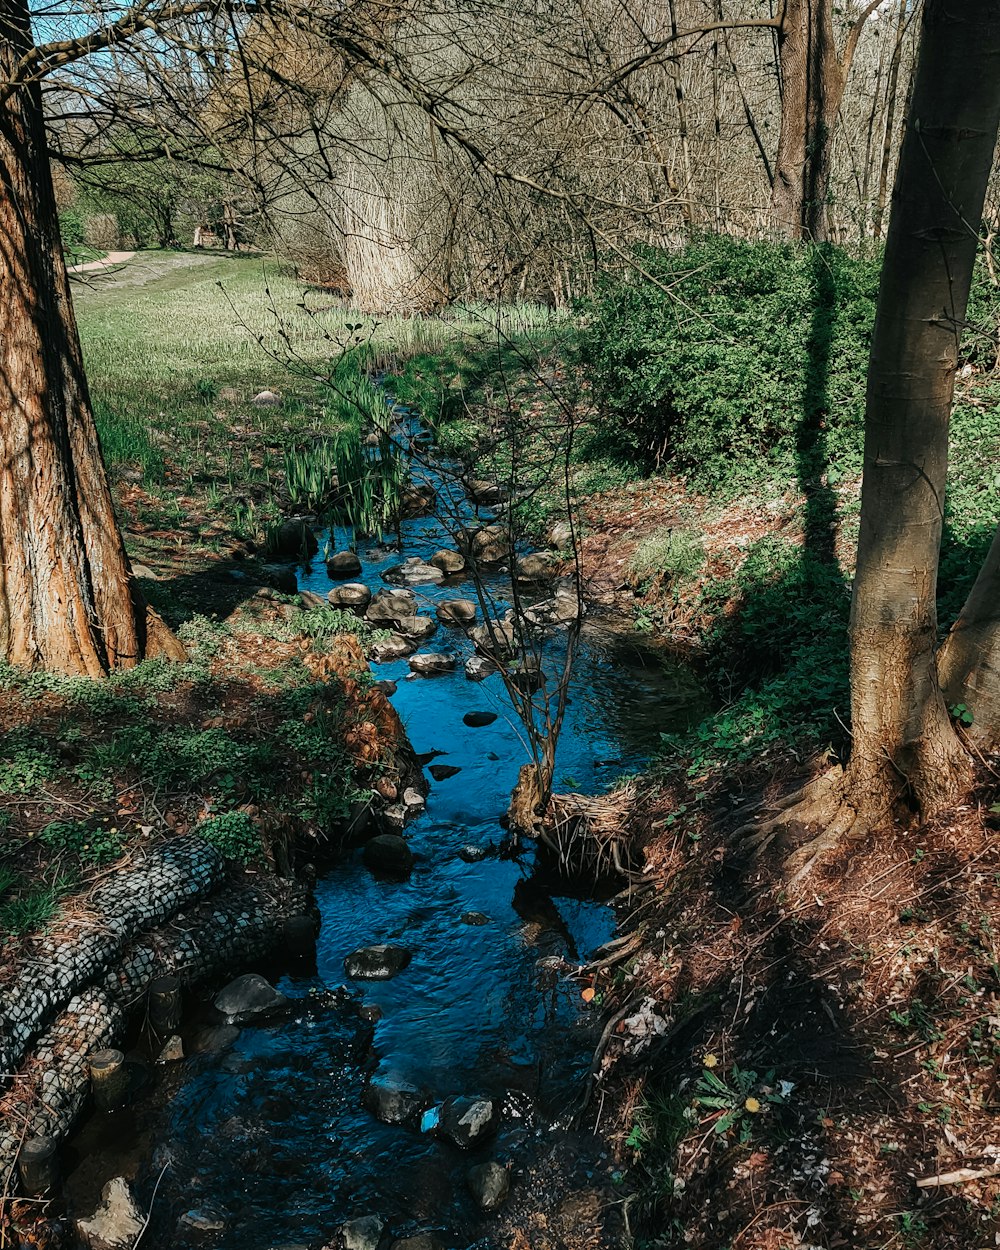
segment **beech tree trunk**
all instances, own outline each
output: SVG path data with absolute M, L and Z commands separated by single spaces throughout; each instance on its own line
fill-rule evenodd
M 55 198 L 45 139 L 40 84 L 36 82 L 9 91 L 0 103 L 0 656 L 13 665 L 95 676 L 133 664 L 153 651 L 182 656 L 183 650 L 154 614 L 149 614 L 135 586 L 115 516 L 90 403 L 60 238 Z M 0 81 L 9 81 L 14 65 L 32 44 L 27 0 L 0 0 Z
M 973 719 L 964 732 L 982 749 L 992 748 L 1000 743 L 1000 530 L 998 530 L 984 565 L 957 620 L 953 626 L 939 657 L 940 680 L 948 706 L 963 705 Z
M 881 239 L 889 172 L 895 129 L 895 119 L 899 86 L 899 75 L 904 37 L 906 32 L 908 16 L 907 9 L 907 0 L 900 0 L 900 8 L 886 94 L 886 116 L 882 147 L 877 198 L 873 221 L 873 233 L 876 240 Z
M 830 178 L 833 135 L 846 77 L 838 55 L 833 25 L 831 0 L 787 0 L 778 34 L 782 88 L 781 121 L 770 208 L 773 227 L 787 238 L 817 241 L 827 240 L 827 201 Z
M 918 68 L 893 197 L 868 378 L 861 525 L 851 618 L 851 682 L 853 749 L 847 778 L 853 803 L 869 824 L 884 820 L 895 799 L 906 792 L 923 816 L 931 816 L 965 792 L 971 780 L 969 759 L 953 727 L 938 678 L 936 655 L 936 589 L 947 467 L 948 433 L 960 334 L 971 282 L 983 205 L 1000 123 L 1000 4 L 995 0 L 925 0 Z

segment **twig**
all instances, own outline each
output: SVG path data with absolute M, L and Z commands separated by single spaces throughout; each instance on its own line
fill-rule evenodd
M 150 1200 L 149 1209 L 139 1232 L 133 1245 L 133 1250 L 140 1242 L 150 1223 L 157 1194 L 160 1184 L 169 1166 L 169 1161 L 162 1168 L 155 1184 Z
M 986 1169 L 977 1169 L 963 1168 L 950 1172 L 937 1174 L 916 1180 L 917 1188 L 928 1189 L 957 1184 L 962 1184 L 982 1179 L 991 1178 L 1000 1175 L 1000 1165 L 996 1165 Z

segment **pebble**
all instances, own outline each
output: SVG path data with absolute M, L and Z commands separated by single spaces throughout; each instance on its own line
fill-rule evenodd
M 510 1184 L 508 1169 L 496 1161 L 490 1161 L 470 1168 L 467 1174 L 467 1183 L 478 1205 L 486 1212 L 491 1212 L 499 1208 L 509 1194 Z
M 354 1219 L 341 1226 L 341 1235 L 343 1242 L 344 1250 L 377 1250 L 386 1222 L 378 1215 L 369 1215 Z

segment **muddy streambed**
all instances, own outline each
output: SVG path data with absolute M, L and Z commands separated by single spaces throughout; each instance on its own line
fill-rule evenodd
M 443 626 L 419 649 L 458 653 L 455 672 L 412 678 L 406 659 L 377 666 L 376 676 L 398 683 L 392 698 L 416 751 L 459 771 L 432 784 L 424 812 L 406 830 L 417 863 L 408 881 L 379 879 L 364 868 L 359 849 L 320 876 L 315 895 L 322 919 L 314 964 L 262 968 L 294 1002 L 292 1012 L 267 1023 L 219 1032 L 204 1012 L 185 1027 L 186 1059 L 154 1067 L 147 1091 L 123 1111 L 90 1117 L 71 1142 L 70 1196 L 79 1210 L 93 1210 L 106 1179 L 127 1175 L 151 1215 L 142 1250 L 210 1244 L 247 1250 L 324 1245 L 346 1220 L 378 1213 L 396 1238 L 433 1230 L 448 1247 L 490 1246 L 491 1217 L 480 1212 L 465 1183 L 469 1166 L 493 1158 L 510 1165 L 515 1199 L 518 1173 L 539 1163 L 564 1135 L 594 1048 L 596 1020 L 557 961 L 582 962 L 614 933 L 611 908 L 535 873 L 531 847 L 514 857 L 500 852 L 507 837 L 501 821 L 527 751 L 499 675 L 471 682 L 462 667 L 474 649 L 461 631 Z M 690 677 L 631 636 L 588 616 L 581 640 L 558 757 L 556 788 L 598 793 L 643 764 L 660 733 L 681 727 L 690 718 L 694 699 Z M 499 1132 L 482 1150 L 462 1151 L 433 1131 L 433 1110 L 419 1127 L 382 1124 L 362 1104 L 365 1082 L 372 1071 L 423 1090 L 430 1108 L 455 1095 L 485 1095 L 503 1105 Z M 403 522 L 399 545 L 359 541 L 363 580 L 375 591 L 385 584 L 383 574 L 409 557 L 454 547 L 455 520 L 487 524 L 492 514 L 471 507 L 447 471 L 414 469 L 415 479 L 435 486 L 448 523 L 429 516 Z M 343 960 L 353 949 L 375 943 L 396 943 L 413 952 L 409 966 L 388 981 L 346 981 Z M 413 586 L 422 615 L 434 616 L 439 600 L 477 595 L 460 574 L 441 585 Z M 333 586 L 321 557 L 298 571 L 300 587 L 324 595 Z M 486 583 L 499 615 L 510 601 L 510 576 L 497 570 Z M 543 666 L 557 672 L 562 636 L 552 635 Z M 462 719 L 471 711 L 496 713 L 495 722 L 472 729 Z M 322 534 L 332 553 L 350 545 L 349 533 Z M 613 1165 L 596 1150 L 581 1166 L 593 1172 Z

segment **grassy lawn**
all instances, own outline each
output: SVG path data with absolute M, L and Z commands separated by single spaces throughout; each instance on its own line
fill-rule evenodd
M 310 290 L 270 259 L 145 251 L 113 277 L 75 285 L 75 303 L 104 452 L 117 484 L 125 528 L 141 551 L 147 534 L 183 528 L 186 543 L 214 551 L 231 539 L 260 546 L 279 517 L 301 504 L 290 484 L 305 457 L 339 431 L 360 430 L 384 402 L 369 378 L 413 355 L 439 352 L 457 340 L 482 342 L 522 332 L 548 320 L 545 310 L 503 310 L 499 322 L 492 308 L 468 308 L 446 319 L 366 318 L 345 309 L 324 292 Z M 263 389 L 281 397 L 274 407 L 256 407 L 251 401 Z
M 307 444 L 338 429 L 361 423 L 357 412 L 328 381 L 349 377 L 354 388 L 359 382 L 356 364 L 344 353 L 362 347 L 338 312 L 306 313 L 299 285 L 259 259 L 237 260 L 145 252 L 113 279 L 80 284 L 74 293 L 83 346 L 105 456 L 118 483 L 126 527 L 138 534 L 184 525 L 189 538 L 213 548 L 230 537 L 259 543 L 287 505 L 283 456 L 288 446 Z M 281 399 L 275 407 L 257 407 L 250 401 L 262 390 L 273 390 Z

